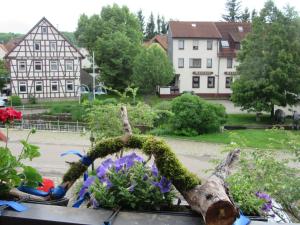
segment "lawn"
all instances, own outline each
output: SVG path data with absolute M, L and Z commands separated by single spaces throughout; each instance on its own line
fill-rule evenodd
M 185 137 L 172 135 L 168 135 L 168 137 L 198 141 L 202 142 L 206 142 L 224 144 L 229 144 L 234 141 L 239 147 L 254 148 L 265 149 L 291 149 L 289 142 L 292 140 L 298 141 L 298 147 L 300 147 L 300 132 L 293 131 L 275 130 L 255 130 L 249 129 L 246 130 L 225 131 L 221 133 L 206 134 L 192 137 Z
M 227 125 L 241 125 L 239 126 L 245 125 L 243 126 L 250 125 L 270 125 L 274 123 L 268 114 L 264 114 L 261 116 L 260 117 L 260 121 L 256 121 L 256 115 L 254 114 L 228 114 L 228 118 L 226 124 Z M 292 122 L 293 121 L 289 118 L 290 119 L 286 119 L 285 124 L 291 124 Z

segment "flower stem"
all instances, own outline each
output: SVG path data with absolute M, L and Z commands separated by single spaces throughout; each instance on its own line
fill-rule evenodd
M 17 162 L 20 162 L 21 158 L 25 148 L 25 146 L 23 146 L 21 153 L 19 155 Z M 27 143 L 31 134 L 32 134 L 32 130 L 30 130 L 26 138 L 25 142 Z
M 8 139 L 9 127 L 10 126 L 6 125 L 6 143 L 5 147 L 7 150 L 8 146 Z

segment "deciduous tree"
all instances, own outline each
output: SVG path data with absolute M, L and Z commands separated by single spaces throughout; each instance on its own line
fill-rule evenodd
M 148 48 L 144 48 L 137 56 L 134 62 L 134 69 L 133 80 L 134 84 L 138 86 L 141 92 L 148 93 L 154 93 L 157 85 L 165 85 L 169 84 L 172 80 L 174 76 L 173 67 L 171 63 L 164 50 L 156 45 L 153 45 Z
M 5 64 L 3 60 L 0 60 L 0 90 L 2 90 L 2 89 L 5 85 L 7 82 L 9 72 L 8 71 L 5 66 Z
M 241 78 L 234 82 L 232 87 L 233 91 L 232 99 L 236 105 L 241 106 L 243 109 L 256 112 L 265 111 L 271 112 L 273 118 L 275 105 L 279 106 L 294 105 L 299 101 L 300 87 L 300 27 L 299 18 L 296 12 L 291 8 L 287 8 L 281 11 L 274 5 L 273 1 L 267 1 L 259 16 L 255 17 L 253 23 L 251 32 L 242 43 L 243 47 L 238 56 L 240 63 L 238 67 L 238 72 Z

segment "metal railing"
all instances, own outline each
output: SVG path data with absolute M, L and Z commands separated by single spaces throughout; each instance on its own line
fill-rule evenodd
M 45 130 L 49 131 L 68 132 L 75 132 L 79 133 L 87 131 L 86 130 L 86 124 L 84 123 L 79 122 L 75 122 L 55 121 L 34 120 L 33 120 L 24 120 L 20 121 L 16 121 L 12 124 L 11 125 L 12 128 L 19 129 L 28 129 Z M 1 125 L 2 128 L 5 125 Z

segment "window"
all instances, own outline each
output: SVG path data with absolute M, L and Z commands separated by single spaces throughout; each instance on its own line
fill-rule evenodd
M 34 70 L 37 71 L 41 71 L 42 69 L 42 62 L 40 61 L 34 61 Z
M 225 86 L 226 88 L 230 88 L 231 86 L 232 81 L 232 77 L 226 77 L 226 79 L 225 83 L 226 81 Z
M 21 71 L 26 71 L 26 61 L 18 61 L 18 71 L 23 72 Z
M 74 91 L 74 82 L 72 81 L 66 81 L 66 89 L 69 93 L 70 92 Z
M 212 68 L 212 58 L 208 58 L 207 61 L 207 68 Z
M 233 66 L 233 59 L 231 58 L 227 58 L 227 68 L 232 68 Z
M 57 71 L 58 69 L 58 61 L 50 61 L 50 71 Z
M 42 92 L 43 90 L 43 86 L 42 81 L 35 81 L 35 92 L 38 93 Z
M 52 41 L 50 43 L 50 51 L 56 51 L 57 49 L 57 43 Z
M 26 81 L 20 81 L 19 84 L 19 93 L 26 93 L 27 91 L 27 85 Z
M 201 68 L 201 59 L 199 58 L 190 58 L 189 65 L 190 68 Z
M 34 51 L 40 51 L 41 49 L 41 42 L 39 42 L 35 41 L 34 44 Z
M 184 40 L 178 40 L 178 48 L 181 50 L 185 49 L 184 48 Z
M 58 81 L 51 81 L 51 92 L 58 92 Z
M 207 82 L 208 80 L 207 87 L 210 88 L 215 88 L 215 77 L 213 77 L 209 76 Z
M 244 32 L 244 30 L 242 26 L 238 26 L 238 31 L 240 32 Z
M 224 48 L 229 48 L 229 42 L 226 40 L 221 40 L 221 47 Z
M 213 40 L 207 40 L 207 50 L 212 50 L 213 48 Z
M 184 68 L 184 58 L 178 58 L 178 68 Z
M 47 34 L 47 27 L 43 26 L 41 28 L 43 34 Z
M 73 71 L 73 61 L 71 60 L 66 60 L 65 63 L 65 67 L 66 71 Z
M 198 40 L 193 40 L 193 50 L 198 50 L 199 42 Z
M 200 86 L 200 77 L 198 76 L 193 76 L 192 79 L 192 87 L 195 88 L 199 88 Z

